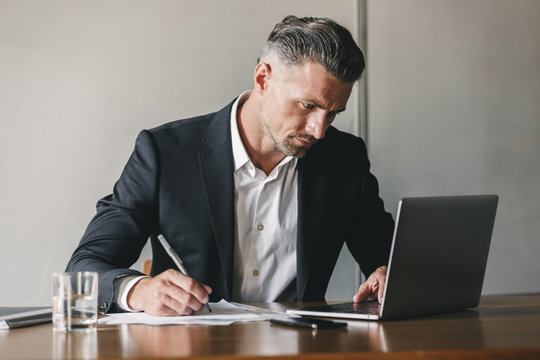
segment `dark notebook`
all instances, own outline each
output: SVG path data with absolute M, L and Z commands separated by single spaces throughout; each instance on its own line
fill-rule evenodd
M 49 322 L 52 321 L 52 307 L 0 307 L 0 329 L 9 329 Z

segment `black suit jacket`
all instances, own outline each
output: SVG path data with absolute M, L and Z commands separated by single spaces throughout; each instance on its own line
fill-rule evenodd
M 192 277 L 212 287 L 211 301 L 230 300 L 232 291 L 234 252 L 234 170 L 230 128 L 231 103 L 219 112 L 190 119 L 173 122 L 151 130 L 142 131 L 137 139 L 135 148 L 111 194 L 98 202 L 97 211 L 67 266 L 68 271 L 97 271 L 99 275 L 99 305 L 102 310 L 115 312 L 113 281 L 120 274 L 141 274 L 128 268 L 137 260 L 149 236 L 153 253 L 152 276 L 175 266 L 155 237 L 161 232 L 181 257 Z M 344 240 L 365 274 L 369 274 L 379 266 L 387 263 L 393 229 L 393 218 L 384 209 L 383 203 L 378 194 L 378 183 L 371 173 L 364 142 L 360 139 L 331 127 L 326 134 L 298 163 L 297 289 L 299 300 L 322 300 Z

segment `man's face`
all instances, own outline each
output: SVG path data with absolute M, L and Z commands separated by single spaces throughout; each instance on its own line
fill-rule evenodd
M 324 137 L 325 132 L 339 113 L 345 110 L 346 104 L 352 90 L 353 83 L 345 83 L 332 76 L 320 64 L 312 62 L 306 62 L 300 65 L 293 65 L 289 66 L 278 63 L 271 64 L 271 75 L 268 79 L 259 118 L 262 124 L 264 135 L 271 138 L 277 151 L 299 158 L 304 156 L 310 148 L 320 139 Z

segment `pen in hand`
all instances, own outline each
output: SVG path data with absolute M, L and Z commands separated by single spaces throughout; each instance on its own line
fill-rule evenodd
M 157 237 L 160 242 L 166 251 L 180 271 L 183 275 L 190 277 L 189 273 L 187 271 L 183 265 L 183 263 L 179 256 L 176 253 L 171 247 L 162 234 L 159 234 Z M 209 312 L 213 312 L 207 302 L 206 304 L 204 304 L 205 307 Z

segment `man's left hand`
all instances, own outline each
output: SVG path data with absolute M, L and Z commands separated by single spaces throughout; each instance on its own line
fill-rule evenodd
M 384 294 L 384 288 L 386 279 L 387 267 L 385 266 L 381 266 L 374 271 L 368 278 L 360 287 L 357 293 L 353 298 L 353 301 L 357 303 L 367 300 L 373 300 L 377 299 L 381 304 Z

